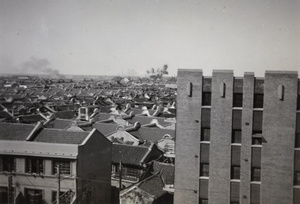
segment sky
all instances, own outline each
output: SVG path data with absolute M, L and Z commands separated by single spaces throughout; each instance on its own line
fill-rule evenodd
M 250 1 L 242 0 L 212 1 L 179 0 L 63 0 L 0 0 L 0 73 L 53 73 L 87 75 L 133 75 L 146 76 L 146 71 L 152 68 L 161 68 L 167 63 L 170 76 L 177 76 L 177 69 L 203 69 L 204 75 L 211 76 L 213 69 L 225 69 L 234 70 L 235 76 L 243 76 L 243 72 L 255 72 L 255 76 L 263 76 L 266 70 L 292 70 L 300 72 L 300 0 L 256 0 Z

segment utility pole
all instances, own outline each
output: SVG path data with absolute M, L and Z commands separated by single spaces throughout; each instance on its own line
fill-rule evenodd
M 12 182 L 13 177 L 14 176 L 10 175 L 8 177 L 8 204 L 12 204 L 13 202 L 12 185 L 13 180 Z
M 57 171 L 58 179 L 57 181 L 58 183 L 57 190 L 57 204 L 60 204 L 60 165 L 57 165 L 56 169 L 57 167 Z
M 122 163 L 120 160 L 119 165 L 119 198 L 120 200 L 120 196 L 122 185 Z

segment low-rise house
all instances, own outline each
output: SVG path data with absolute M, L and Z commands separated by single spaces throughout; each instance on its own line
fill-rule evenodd
M 173 204 L 173 195 L 174 189 L 173 191 L 174 181 L 174 164 L 168 164 L 154 161 L 150 170 L 152 175 L 135 184 L 128 187 L 122 190 L 120 194 L 120 204 L 134 204 L 138 203 L 159 204 Z
M 121 175 L 122 185 L 126 187 L 130 185 L 138 182 L 146 177 L 150 161 L 158 159 L 162 157 L 162 152 L 158 149 L 154 143 L 148 143 L 147 145 L 143 145 L 137 146 L 121 144 L 113 143 L 112 150 L 112 186 L 119 187 L 119 179 Z M 120 169 L 122 169 L 121 173 L 120 175 Z
M 0 203 L 8 201 L 18 204 L 29 203 L 51 203 L 55 202 L 57 198 L 58 178 L 60 182 L 60 197 L 63 203 L 110 203 L 111 173 L 111 142 L 95 129 L 89 131 L 83 132 L 52 129 L 46 129 L 39 123 L 35 126 L 32 125 L 0 123 L 0 130 L 1 134 L 0 139 L 0 193 Z M 58 177 L 58 167 L 59 165 L 60 179 Z

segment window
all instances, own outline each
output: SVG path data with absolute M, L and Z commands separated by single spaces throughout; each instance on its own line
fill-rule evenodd
M 41 159 L 34 159 L 28 158 L 26 159 L 25 168 L 25 172 L 28 173 L 35 173 L 39 174 L 43 173 L 43 160 Z
M 200 179 L 199 182 L 199 198 L 202 199 L 208 199 L 208 181 L 210 180 L 206 179 Z
M 254 111 L 253 114 L 253 130 L 252 135 L 253 133 L 252 140 L 252 144 L 257 144 L 261 145 L 262 143 L 262 133 L 263 117 L 263 112 L 261 111 Z
M 252 144 L 255 145 L 262 145 L 262 136 L 260 135 L 253 135 L 252 140 Z
M 233 107 L 242 107 L 243 105 L 243 94 L 241 93 L 233 93 Z
M 294 204 L 299 203 L 300 203 L 300 188 L 294 188 L 293 191 L 294 198 L 293 199 L 294 203 L 293 201 Z
M 300 147 L 300 113 L 297 113 L 296 120 L 296 129 L 295 142 L 295 146 L 296 148 Z
M 131 179 L 135 180 L 139 178 L 140 174 L 139 176 L 139 169 L 132 168 L 128 167 L 124 167 L 122 164 L 122 178 L 125 178 L 130 180 Z M 114 166 L 114 164 L 112 170 L 114 174 L 115 179 L 116 178 L 119 178 L 120 175 L 119 174 L 120 172 L 119 165 Z
M 60 204 L 70 204 L 74 193 L 70 190 L 66 192 L 61 192 L 60 190 Z M 52 191 L 52 204 L 56 204 L 57 202 L 57 191 Z
M 201 141 L 210 141 L 210 128 L 201 128 Z
M 232 133 L 232 143 L 241 143 L 241 133 L 242 135 L 241 130 L 233 130 Z
M 2 165 L 0 165 L 1 169 L 0 169 L 1 171 L 5 171 L 10 172 L 15 171 L 15 158 L 13 157 L 7 156 L 3 156 L 2 159 Z
M 300 185 L 300 171 L 295 171 L 294 174 L 294 185 Z
M 211 106 L 211 92 L 203 92 L 202 95 L 202 106 Z
M 53 174 L 57 174 L 57 167 L 59 164 L 60 168 L 60 174 L 64 174 L 69 175 L 71 174 L 70 169 L 70 161 L 58 160 L 54 160 L 56 161 L 53 161 L 52 169 Z
M 199 204 L 208 204 L 208 199 L 200 199 L 199 202 Z
M 209 108 L 202 108 L 201 113 L 201 141 L 210 141 L 210 125 L 211 109 Z
M 231 155 L 231 179 L 240 179 L 240 163 L 241 147 L 239 146 L 232 146 Z
M 84 108 L 80 108 L 80 113 L 82 114 L 86 114 L 87 110 L 87 108 L 83 107 Z
M 260 181 L 261 173 L 261 169 L 257 167 L 252 167 L 251 170 L 251 181 Z
M 242 115 L 242 111 L 240 110 L 233 110 L 232 115 L 232 143 L 241 143 L 241 127 Z
M 300 110 L 300 95 L 297 95 L 297 110 Z M 299 85 L 298 86 L 299 88 Z
M 204 176 L 208 177 L 209 175 L 209 151 L 210 145 L 208 144 L 200 144 L 200 176 Z
M 295 152 L 294 159 L 294 185 L 300 185 L 300 151 L 296 150 Z
M 239 203 L 240 189 L 240 183 L 238 182 L 231 182 L 230 185 L 230 204 L 237 204 Z
M 124 170 L 126 170 L 125 176 L 137 178 L 135 177 L 138 177 L 138 170 L 133 168 L 126 168 L 125 166 Z
M 255 108 L 263 108 L 264 96 L 264 94 L 256 93 L 254 95 L 254 105 L 253 103 L 254 107 Z
M 251 184 L 250 189 L 250 204 L 260 204 L 260 185 L 258 184 Z
M 251 160 L 251 181 L 260 181 L 260 177 L 261 173 L 260 174 L 261 168 L 261 148 L 259 147 L 254 147 L 253 149 L 252 147 Z
M 34 189 L 25 189 L 25 199 L 27 204 L 42 204 L 43 202 L 43 192 L 42 190 Z
M 200 176 L 203 176 L 208 177 L 209 175 L 209 164 L 207 163 L 201 163 L 200 166 Z
M 240 179 L 240 166 L 231 166 L 231 179 Z

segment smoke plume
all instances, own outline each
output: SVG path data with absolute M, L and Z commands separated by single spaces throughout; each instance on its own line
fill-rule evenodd
M 63 77 L 59 72 L 57 69 L 50 68 L 50 62 L 46 59 L 38 59 L 34 57 L 31 57 L 30 60 L 27 61 L 23 63 L 21 67 L 22 71 L 23 72 L 31 74 L 46 74 L 53 78 L 63 78 Z

